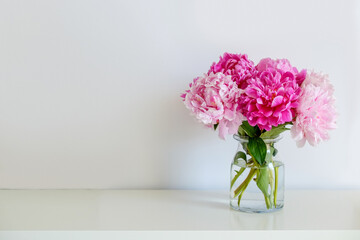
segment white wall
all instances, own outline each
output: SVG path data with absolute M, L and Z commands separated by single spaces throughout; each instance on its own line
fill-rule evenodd
M 179 96 L 193 78 L 207 71 L 210 65 L 225 51 L 246 53 L 257 63 L 262 57 L 287 58 L 298 68 L 311 68 L 329 73 L 336 90 L 337 104 L 340 113 L 338 130 L 332 132 L 332 139 L 316 148 L 307 146 L 298 150 L 288 134 L 278 146 L 286 166 L 286 187 L 291 188 L 360 188 L 360 149 L 360 93 L 360 6 L 359 1 L 265 1 L 168 1 L 164 0 L 140 1 L 42 1 L 0 1 L 0 188 L 187 188 L 191 189 L 228 188 L 230 162 L 236 148 L 236 141 L 229 137 L 226 142 L 218 139 L 217 134 L 197 123 L 185 108 Z

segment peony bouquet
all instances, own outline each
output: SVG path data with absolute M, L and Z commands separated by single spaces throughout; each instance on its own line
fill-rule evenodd
M 226 135 L 230 134 L 241 140 L 242 151 L 237 151 L 234 164 L 238 166 L 231 179 L 232 198 L 237 200 L 237 205 L 240 206 L 240 200 L 248 185 L 253 180 L 265 199 L 266 209 L 277 208 L 278 171 L 274 159 L 277 152 L 272 140 L 277 139 L 282 132 L 289 130 L 300 148 L 307 142 L 313 146 L 317 145 L 320 141 L 329 139 L 328 131 L 336 127 L 336 110 L 334 106 L 335 99 L 333 95 L 334 90 L 328 79 L 327 75 L 310 71 L 304 69 L 300 71 L 291 65 L 287 59 L 279 59 L 275 60 L 268 58 L 263 59 L 256 65 L 244 54 L 235 54 L 225 53 L 217 63 L 213 63 L 207 73 L 194 79 L 185 93 L 181 95 L 186 107 L 194 114 L 197 119 L 208 127 L 218 130 L 220 138 L 225 139 Z M 247 167 L 253 168 L 239 186 L 233 189 L 235 183 Z M 242 160 L 242 166 L 238 161 Z

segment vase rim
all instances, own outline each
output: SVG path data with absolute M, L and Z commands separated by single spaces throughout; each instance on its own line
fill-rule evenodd
M 236 140 L 240 142 L 248 142 L 249 138 L 248 136 L 240 136 L 239 134 L 235 134 L 234 133 L 233 138 Z M 280 135 L 274 138 L 261 138 L 263 139 L 265 143 L 277 142 L 282 139 L 282 136 Z

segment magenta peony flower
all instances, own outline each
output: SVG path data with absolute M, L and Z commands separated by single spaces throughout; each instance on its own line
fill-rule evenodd
M 225 53 L 220 59 L 218 63 L 213 63 L 208 72 L 208 74 L 212 72 L 215 73 L 220 72 L 226 75 L 230 75 L 235 83 L 236 82 L 241 89 L 245 89 L 247 85 L 247 80 L 251 78 L 256 74 L 256 70 L 253 61 L 249 60 L 246 54 L 235 54 Z
M 271 68 L 281 72 L 281 73 L 290 72 L 294 75 L 298 85 L 301 85 L 304 80 L 306 76 L 306 70 L 304 69 L 300 72 L 298 72 L 297 68 L 293 67 L 287 59 L 276 59 L 276 60 L 269 58 L 265 58 L 260 61 L 256 67 L 257 71 L 264 71 Z
M 233 134 L 237 132 L 238 127 L 241 123 L 243 119 L 242 115 L 237 111 L 238 103 L 237 103 L 241 93 L 236 83 L 232 81 L 231 76 L 227 76 L 221 73 L 210 73 L 209 75 L 205 74 L 201 77 L 194 79 L 193 83 L 190 83 L 190 89 L 186 91 L 186 93 L 182 95 L 185 105 L 196 117 L 200 121 L 206 125 L 211 127 L 215 124 L 219 123 L 219 136 L 224 139 L 226 134 Z
M 268 131 L 274 126 L 277 126 L 284 123 L 292 121 L 295 116 L 295 110 L 298 105 L 298 100 L 301 90 L 293 74 L 289 71 L 285 72 L 279 71 L 273 68 L 269 68 L 261 72 L 253 79 L 249 79 L 249 84 L 245 91 L 241 96 L 239 100 L 239 107 L 242 113 L 247 119 L 250 125 L 254 126 L 257 125 L 260 129 L 264 129 Z
M 302 86 L 302 92 L 299 98 L 299 105 L 297 108 L 297 116 L 291 131 L 292 136 L 297 142 L 297 147 L 303 147 L 307 140 L 312 146 L 317 145 L 320 141 L 329 139 L 328 130 L 335 129 L 336 127 L 336 121 L 337 115 L 334 104 L 335 103 L 335 99 L 333 95 L 333 87 L 328 80 L 327 75 L 318 74 L 313 72 L 308 74 Z

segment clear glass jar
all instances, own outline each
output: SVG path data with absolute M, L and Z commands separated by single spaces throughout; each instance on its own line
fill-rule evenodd
M 284 207 L 284 165 L 278 158 L 278 152 L 274 144 L 282 138 L 280 137 L 273 139 L 263 139 L 267 147 L 266 158 L 266 164 L 259 166 L 252 158 L 247 148 L 248 138 L 237 135 L 233 137 L 239 142 L 237 151 L 231 165 L 230 180 L 230 205 L 233 209 L 245 212 L 253 212 L 258 213 L 271 212 L 279 210 Z

